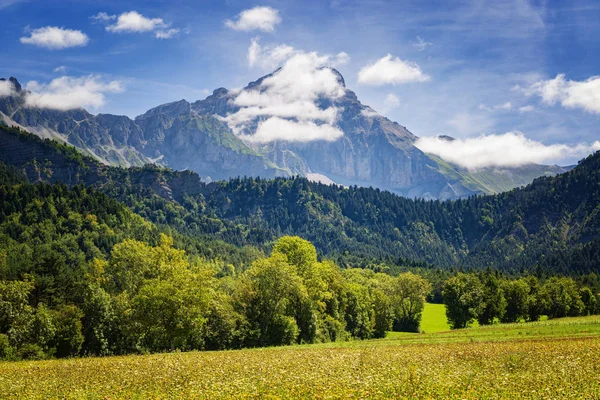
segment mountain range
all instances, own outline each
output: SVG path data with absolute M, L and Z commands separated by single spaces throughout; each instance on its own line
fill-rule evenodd
M 242 132 L 234 130 L 227 120 L 243 109 L 235 99 L 240 92 L 262 95 L 267 89 L 265 82 L 278 74 L 280 70 L 250 83 L 241 90 L 216 89 L 209 97 L 191 103 L 183 100 L 158 106 L 132 120 L 126 116 L 103 114 L 92 115 L 84 109 L 58 110 L 28 107 L 25 103 L 26 92 L 15 78 L 10 78 L 15 90 L 13 95 L 0 98 L 0 121 L 9 126 L 19 126 L 43 138 L 50 138 L 72 145 L 106 165 L 129 167 L 155 164 L 177 170 L 192 170 L 206 182 L 244 176 L 267 178 L 301 176 L 313 180 L 350 186 L 374 187 L 412 198 L 439 199 L 454 199 L 479 194 L 493 194 L 528 184 L 538 176 L 551 176 L 568 171 L 570 167 L 548 166 L 531 164 L 512 168 L 485 168 L 473 171 L 454 165 L 414 147 L 418 138 L 406 128 L 382 116 L 368 106 L 361 103 L 354 92 L 346 87 L 343 77 L 337 70 L 330 69 L 339 82 L 342 93 L 334 98 L 320 97 L 315 101 L 321 113 L 333 109 L 338 111 L 335 127 L 344 134 L 334 140 L 320 140 L 305 142 L 277 140 L 262 142 L 248 140 L 264 120 L 265 116 L 257 115 L 244 125 Z

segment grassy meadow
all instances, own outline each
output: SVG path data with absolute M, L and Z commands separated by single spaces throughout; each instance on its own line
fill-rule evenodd
M 91 399 L 262 398 L 268 399 L 289 398 L 436 398 L 481 399 L 512 398 L 585 399 L 600 398 L 600 316 L 558 319 L 531 323 L 505 324 L 448 331 L 440 319 L 440 307 L 428 304 L 423 321 L 430 333 L 414 334 L 391 333 L 386 339 L 215 352 L 194 352 L 115 357 L 40 361 L 0 362 L 0 399 L 44 399 L 48 398 Z

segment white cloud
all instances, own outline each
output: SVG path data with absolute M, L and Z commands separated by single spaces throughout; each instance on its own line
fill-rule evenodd
M 526 105 L 519 108 L 520 113 L 531 112 L 535 110 L 534 106 L 530 105 Z
M 426 49 L 428 47 L 433 46 L 433 44 L 432 42 L 428 42 L 424 40 L 419 36 L 417 36 L 417 42 L 416 42 L 412 44 L 418 51 L 422 51 Z
M 523 90 L 526 95 L 536 95 L 540 97 L 545 104 L 552 105 L 559 103 L 564 107 L 569 108 L 580 108 L 588 112 L 596 114 L 600 114 L 600 76 L 594 76 L 584 81 L 578 81 L 566 80 L 564 74 L 558 74 L 555 79 L 540 81 Z
M 114 32 L 145 32 L 152 31 L 159 29 L 167 28 L 169 26 L 160 18 L 148 18 L 141 14 L 135 11 L 129 11 L 131 12 L 126 12 L 119 15 L 115 24 L 109 25 L 106 28 L 107 31 Z
M 251 89 L 241 91 L 230 101 L 241 109 L 229 115 L 225 119 L 234 132 L 248 140 L 264 142 L 271 140 L 309 141 L 316 140 L 334 140 L 340 137 L 341 132 L 335 125 L 338 115 L 338 109 L 334 105 L 323 109 L 316 103 L 321 98 L 336 99 L 344 95 L 345 89 L 338 76 L 332 69 L 323 67 L 339 56 L 325 56 L 293 50 L 292 55 L 279 70 L 262 81 L 260 85 Z M 256 133 L 250 130 L 257 123 Z M 300 136 L 293 132 L 301 132 Z M 281 133 L 277 134 L 277 128 Z
M 124 91 L 121 81 L 115 81 L 103 82 L 99 76 L 90 75 L 89 76 L 77 78 L 65 76 L 53 80 L 47 84 L 41 84 L 35 81 L 30 81 L 26 86 L 27 90 L 31 92 L 27 94 L 25 101 L 26 106 L 37 108 L 46 108 L 60 110 L 67 110 L 81 108 L 99 108 L 105 104 L 105 93 L 116 93 Z
M 155 37 L 159 39 L 167 39 L 171 38 L 180 32 L 180 30 L 175 28 L 172 29 L 162 30 L 155 31 Z
M 251 40 L 251 44 L 248 50 L 248 63 L 250 67 L 258 66 L 262 69 L 271 70 L 276 68 L 296 54 L 300 53 L 296 49 L 291 46 L 283 44 L 274 46 L 261 46 L 257 37 Z
M 395 94 L 391 93 L 389 93 L 384 100 L 384 105 L 388 110 L 391 109 L 396 108 L 400 106 L 400 100 Z
M 21 37 L 20 42 L 24 44 L 28 44 L 53 50 L 84 46 L 89 42 L 88 36 L 81 31 L 61 28 L 57 27 L 48 26 L 33 30 L 29 37 Z
M 232 29 L 240 31 L 246 31 L 259 30 L 267 32 L 273 32 L 276 25 L 280 23 L 281 21 L 278 10 L 268 7 L 262 6 L 258 6 L 251 9 L 245 10 L 238 14 L 236 21 L 228 20 L 224 21 L 226 26 Z
M 11 96 L 15 93 L 15 89 L 13 83 L 7 80 L 0 80 L 0 98 L 3 97 Z
M 270 45 L 262 46 L 259 41 L 259 38 L 255 38 L 251 40 L 251 45 L 249 46 L 247 58 L 250 67 L 258 67 L 264 70 L 274 70 L 290 59 L 295 55 L 304 54 L 304 52 L 286 44 Z M 345 64 L 349 61 L 350 57 L 346 52 L 341 52 L 334 56 L 328 56 L 328 66 L 337 66 Z
M 434 154 L 447 161 L 469 169 L 475 169 L 487 167 L 514 167 L 533 163 L 537 164 L 552 163 L 569 158 L 581 158 L 595 151 L 600 150 L 600 140 L 588 145 L 584 143 L 572 146 L 564 144 L 556 144 L 548 145 L 526 138 L 521 132 L 510 132 L 500 135 L 485 135 L 474 138 L 462 139 L 451 141 L 438 138 L 421 138 L 414 145 L 426 153 Z
M 343 132 L 338 128 L 331 125 L 325 124 L 318 125 L 311 121 L 296 121 L 284 119 L 277 117 L 272 117 L 259 123 L 255 133 L 245 138 L 252 142 L 265 143 L 279 140 L 293 142 L 309 142 L 317 140 L 333 141 L 338 139 L 343 136 Z
M 364 106 L 367 107 L 361 110 L 361 115 L 362 115 L 367 118 L 377 117 L 379 115 L 375 110 L 368 106 Z
M 110 21 L 116 19 L 116 15 L 109 15 L 105 12 L 99 12 L 99 13 L 89 18 L 93 20 L 97 23 L 101 23 Z
M 509 111 L 512 110 L 513 106 L 511 102 L 504 102 L 506 103 L 499 104 L 492 106 L 491 107 L 480 103 L 479 108 L 481 110 L 489 111 L 491 112 L 501 110 L 505 111 Z
M 391 53 L 373 63 L 367 65 L 360 70 L 358 76 L 358 82 L 364 84 L 379 86 L 386 84 L 402 84 L 412 82 L 425 82 L 431 80 L 430 76 L 424 74 L 416 63 L 404 61 L 397 57 L 393 59 Z
M 57 66 L 59 67 L 54 68 L 53 72 L 58 73 L 62 73 L 66 71 L 67 69 L 67 67 L 63 65 L 61 66 Z

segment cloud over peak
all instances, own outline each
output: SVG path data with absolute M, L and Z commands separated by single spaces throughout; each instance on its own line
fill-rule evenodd
M 46 48 L 52 50 L 58 50 L 73 47 L 79 47 L 87 45 L 89 39 L 86 34 L 78 30 L 65 29 L 60 27 L 48 26 L 36 29 L 31 32 L 29 37 L 20 37 L 20 43 Z
M 5 97 L 12 96 L 16 91 L 14 85 L 11 81 L 7 80 L 0 80 L 0 99 L 1 97 Z
M 240 31 L 247 31 L 260 30 L 266 32 L 272 32 L 275 30 L 275 26 L 281 22 L 281 18 L 279 15 L 279 11 L 273 8 L 264 6 L 256 6 L 256 7 L 242 11 L 237 16 L 237 20 L 226 20 L 225 25 L 232 29 Z
M 307 54 L 304 52 L 286 44 L 270 45 L 265 46 L 261 45 L 258 38 L 253 38 L 249 47 L 247 58 L 250 67 L 258 67 L 264 70 L 273 70 L 279 67 L 296 55 Z M 339 66 L 347 63 L 350 58 L 346 52 L 341 52 L 336 55 L 327 55 L 322 60 L 330 66 Z
M 105 82 L 101 77 L 94 75 L 87 76 L 78 78 L 66 76 L 54 79 L 49 84 L 43 84 L 36 81 L 31 81 L 25 86 L 29 92 L 26 96 L 25 101 L 25 105 L 29 107 L 54 109 L 63 111 L 72 109 L 85 108 L 89 108 L 96 109 L 104 105 L 106 100 L 105 93 L 118 93 L 124 90 L 121 82 L 116 80 Z
M 359 71 L 358 78 L 358 82 L 366 85 L 381 86 L 386 84 L 390 84 L 394 85 L 412 82 L 425 82 L 431 80 L 430 76 L 422 72 L 418 64 L 408 61 L 404 61 L 397 57 L 393 58 L 391 54 L 387 55 L 373 63 L 366 65 Z
M 324 98 L 336 100 L 345 94 L 345 89 L 336 72 L 323 67 L 339 56 L 320 55 L 314 52 L 309 53 L 293 50 L 289 59 L 273 74 L 263 79 L 257 87 L 240 91 L 230 102 L 239 107 L 238 111 L 224 118 L 235 133 L 247 140 L 261 143 L 279 140 L 283 141 L 304 142 L 319 140 L 333 141 L 344 134 L 336 125 L 338 114 L 338 108 L 334 106 L 323 108 L 318 105 L 319 100 Z
M 459 139 L 451 141 L 445 140 L 438 137 L 419 139 L 414 145 L 423 151 L 436 155 L 448 162 L 470 169 L 478 169 L 488 167 L 516 167 L 532 163 L 536 164 L 555 163 L 568 158 L 582 158 L 595 151 L 600 150 L 600 140 L 590 144 L 583 143 L 575 145 L 557 144 L 548 145 L 526 138 L 522 132 L 509 132 L 501 135 L 483 135 L 475 138 Z

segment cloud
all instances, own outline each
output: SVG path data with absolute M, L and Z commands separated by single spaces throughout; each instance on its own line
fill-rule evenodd
M 53 50 L 65 49 L 65 48 L 85 46 L 89 41 L 88 36 L 79 30 L 73 30 L 56 27 L 48 26 L 33 30 L 29 37 L 21 37 L 20 42 L 24 44 L 28 44 Z
M 296 49 L 291 46 L 283 44 L 274 46 L 261 46 L 257 37 L 251 40 L 251 44 L 248 50 L 248 63 L 250 67 L 258 66 L 263 69 L 271 70 L 276 68 L 296 54 L 300 53 Z
M 272 117 L 259 123 L 255 133 L 245 138 L 252 142 L 261 143 L 265 143 L 279 140 L 293 142 L 301 142 L 305 143 L 317 140 L 334 141 L 343 136 L 343 132 L 339 128 L 326 124 L 318 125 L 311 121 L 296 121 L 284 119 L 277 117 Z
M 571 146 L 564 144 L 556 144 L 548 145 L 526 138 L 521 132 L 510 132 L 500 135 L 483 135 L 475 138 L 461 139 L 450 141 L 438 138 L 421 138 L 414 145 L 426 153 L 434 154 L 447 161 L 469 169 L 476 169 L 488 167 L 516 167 L 530 163 L 541 164 L 558 161 L 568 158 L 582 158 L 595 151 L 600 150 L 600 140 L 588 145 L 584 143 Z
M 251 9 L 245 10 L 238 14 L 237 21 L 228 20 L 224 21 L 226 26 L 232 29 L 240 31 L 246 31 L 259 30 L 267 32 L 273 32 L 275 28 L 281 21 L 278 10 L 268 7 L 262 6 L 258 6 Z
M 105 12 L 99 12 L 99 13 L 89 18 L 91 19 L 97 23 L 103 23 L 116 19 L 116 15 L 109 15 Z
M 531 112 L 535 110 L 534 106 L 530 105 L 526 105 L 519 108 L 519 112 L 523 113 L 527 112 Z
M 25 99 L 26 106 L 37 108 L 46 108 L 60 110 L 66 110 L 82 108 L 99 108 L 105 104 L 105 93 L 118 93 L 123 91 L 123 87 L 121 81 L 114 81 L 104 82 L 99 76 L 92 75 L 84 77 L 77 78 L 65 76 L 52 80 L 49 84 L 41 84 L 35 81 L 31 81 L 25 86 L 29 92 Z
M 364 84 L 378 86 L 386 84 L 402 84 L 412 82 L 425 82 L 431 80 L 430 76 L 424 74 L 416 63 L 404 61 L 397 57 L 393 59 L 391 54 L 387 54 L 386 56 L 378 60 L 374 63 L 367 65 L 360 70 L 358 76 L 358 82 Z
M 10 81 L 4 80 L 0 80 L 0 98 L 2 97 L 6 97 L 11 96 L 16 93 L 15 92 L 15 88 L 12 82 Z
M 417 36 L 417 42 L 416 42 L 412 44 L 418 51 L 422 51 L 426 49 L 428 47 L 433 46 L 433 44 L 432 42 L 428 42 L 424 40 L 419 36 Z
M 503 111 L 508 111 L 512 110 L 513 106 L 511 102 L 504 102 L 506 103 L 499 104 L 492 106 L 491 107 L 486 105 L 482 104 L 479 105 L 479 109 L 491 112 L 500 110 Z
M 145 32 L 152 31 L 159 29 L 167 28 L 169 26 L 160 18 L 148 18 L 141 14 L 135 11 L 129 11 L 131 12 L 126 12 L 119 15 L 115 24 L 109 25 L 106 28 L 107 31 L 114 32 Z
M 62 73 L 66 71 L 67 69 L 67 67 L 63 65 L 61 66 L 57 66 L 59 67 L 54 68 L 53 72 L 58 73 Z
M 321 140 L 337 140 L 341 135 L 341 131 L 335 126 L 338 116 L 338 108 L 334 106 L 321 107 L 317 104 L 321 99 L 335 100 L 344 95 L 345 89 L 338 74 L 331 69 L 324 67 L 339 56 L 319 55 L 315 52 L 309 53 L 294 50 L 291 56 L 280 69 L 266 78 L 256 87 L 240 91 L 231 101 L 240 110 L 227 116 L 225 120 L 234 132 L 247 140 L 263 142 L 274 140 L 304 141 Z
M 262 46 L 259 41 L 259 38 L 255 38 L 251 40 L 251 45 L 249 46 L 247 58 L 250 67 L 258 67 L 264 70 L 273 70 L 280 66 L 287 61 L 296 55 L 303 54 L 304 52 L 286 44 L 270 45 Z M 350 58 L 348 54 L 344 52 L 341 52 L 336 55 L 328 57 L 328 65 L 335 66 L 346 64 Z
M 180 32 L 180 30 L 175 28 L 171 29 L 165 30 L 160 30 L 155 32 L 155 37 L 159 39 L 167 39 L 171 38 Z
M 594 114 L 600 114 L 600 76 L 593 76 L 584 81 L 574 81 L 565 79 L 565 74 L 559 74 L 553 79 L 540 81 L 525 89 L 520 89 L 528 96 L 535 95 L 539 96 L 545 104 L 552 105 L 559 103 L 566 108 L 579 108 Z

